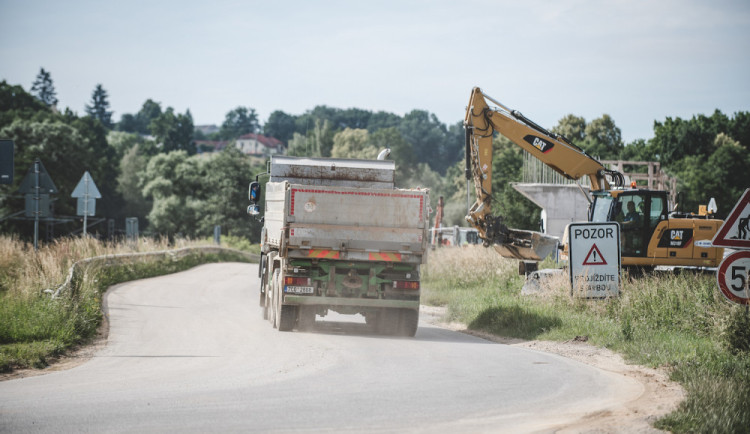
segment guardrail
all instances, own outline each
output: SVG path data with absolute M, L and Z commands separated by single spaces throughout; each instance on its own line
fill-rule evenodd
M 71 265 L 66 279 L 64 283 L 55 289 L 47 289 L 42 292 L 50 294 L 52 299 L 57 298 L 61 293 L 69 288 L 77 270 L 86 265 L 99 262 L 106 266 L 123 264 L 127 259 L 132 259 L 151 256 L 160 256 L 169 257 L 175 261 L 195 253 L 212 253 L 229 252 L 239 254 L 247 257 L 251 260 L 259 261 L 259 255 L 234 249 L 217 246 L 196 246 L 170 250 L 165 250 L 150 252 L 141 252 L 103 255 L 80 260 Z

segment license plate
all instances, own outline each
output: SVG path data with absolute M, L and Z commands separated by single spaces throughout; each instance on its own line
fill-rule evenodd
M 285 292 L 287 293 L 302 294 L 310 294 L 314 293 L 314 287 L 310 286 L 286 286 L 285 288 Z

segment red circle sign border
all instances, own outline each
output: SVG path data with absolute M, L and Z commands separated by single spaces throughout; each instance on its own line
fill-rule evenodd
M 717 270 L 717 281 L 721 292 L 728 300 L 739 304 L 750 305 L 750 298 L 741 298 L 732 293 L 727 286 L 725 280 L 726 271 L 730 264 L 736 260 L 742 258 L 750 258 L 750 251 L 739 251 L 731 254 L 724 259 Z M 750 278 L 750 270 L 746 278 L 746 279 Z

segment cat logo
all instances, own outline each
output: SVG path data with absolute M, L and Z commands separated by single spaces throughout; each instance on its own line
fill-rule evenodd
M 691 243 L 693 236 L 693 229 L 672 229 L 664 232 L 659 239 L 658 247 L 665 248 L 682 248 L 687 246 Z
M 524 140 L 538 150 L 543 153 L 548 153 L 553 147 L 555 144 L 542 138 L 531 135 L 525 135 Z

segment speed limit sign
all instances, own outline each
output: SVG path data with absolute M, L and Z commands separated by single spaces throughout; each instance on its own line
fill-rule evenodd
M 750 284 L 749 276 L 750 272 L 750 251 L 740 251 L 731 254 L 724 259 L 720 265 L 718 270 L 717 277 L 719 287 L 723 295 L 729 300 L 739 304 L 750 305 L 750 290 L 748 287 Z

